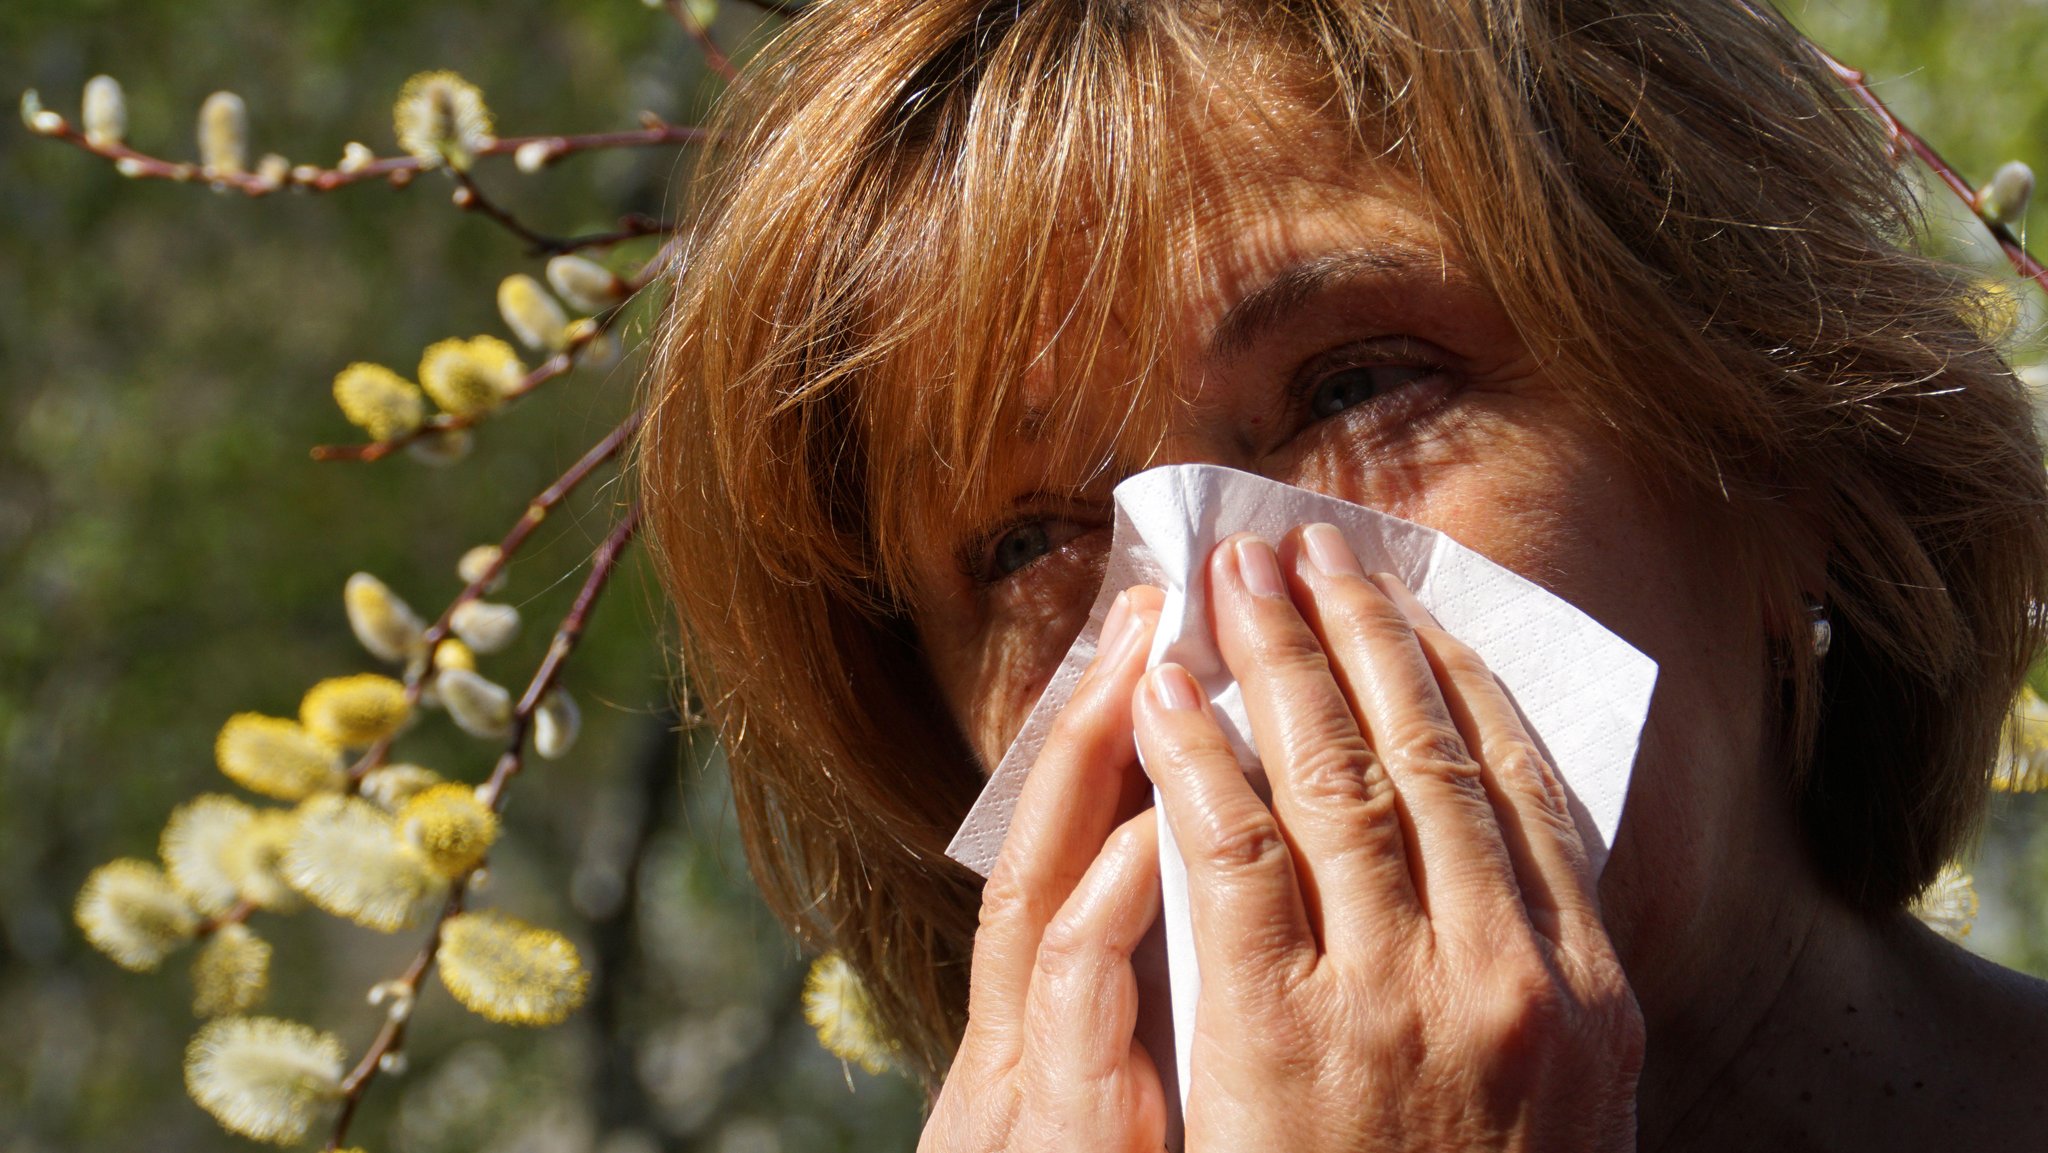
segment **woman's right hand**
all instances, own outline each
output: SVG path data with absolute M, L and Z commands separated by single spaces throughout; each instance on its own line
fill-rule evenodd
M 919 1144 L 920 1153 L 992 1153 L 996 1151 L 1157 1152 L 1164 1142 L 1165 1106 L 1157 1069 L 1134 1037 L 1138 997 L 1131 956 L 1158 912 L 1156 819 L 1149 809 L 1117 826 L 1118 810 L 1144 781 L 1136 775 L 1131 706 L 1164 598 L 1158 590 L 1140 586 L 1121 595 L 1105 621 L 1099 653 L 1055 723 L 1021 793 L 1000 856 L 985 886 L 973 955 L 968 1020 L 962 1041 Z

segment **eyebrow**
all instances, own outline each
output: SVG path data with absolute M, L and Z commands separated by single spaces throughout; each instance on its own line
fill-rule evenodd
M 1243 353 L 1261 332 L 1316 296 L 1338 286 L 1363 280 L 1415 276 L 1428 272 L 1447 282 L 1459 277 L 1444 251 L 1427 246 L 1398 242 L 1384 242 L 1370 246 L 1321 253 L 1290 264 L 1236 301 L 1217 322 L 1208 341 L 1208 356 L 1221 359 Z

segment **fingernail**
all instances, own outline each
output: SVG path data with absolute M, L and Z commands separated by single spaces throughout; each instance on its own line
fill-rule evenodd
M 1254 596 L 1283 599 L 1286 595 L 1286 589 L 1279 569 L 1277 555 L 1271 545 L 1258 537 L 1248 537 L 1239 540 L 1234 547 L 1240 579 Z
M 1097 644 L 1098 659 L 1109 660 L 1119 654 L 1133 623 L 1133 615 L 1130 610 L 1128 592 L 1119 592 L 1106 616 Z
M 1435 619 L 1409 589 L 1397 578 L 1389 573 L 1376 573 L 1369 579 L 1400 609 L 1404 616 L 1413 627 L 1441 627 Z
M 1333 525 L 1319 523 L 1307 526 L 1303 531 L 1302 537 L 1305 548 L 1315 568 L 1326 576 L 1363 577 L 1365 573 L 1342 535 Z
M 1198 686 L 1190 674 L 1181 666 L 1169 663 L 1160 665 L 1149 674 L 1149 684 L 1155 700 L 1161 707 L 1173 711 L 1186 711 L 1200 709 L 1201 694 Z

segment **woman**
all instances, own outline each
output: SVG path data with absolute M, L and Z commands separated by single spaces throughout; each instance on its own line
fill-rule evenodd
M 1898 250 L 1911 213 L 1877 128 L 1852 111 L 1781 18 L 1742 0 L 1633 5 L 1602 1 L 828 0 L 765 54 L 737 108 L 682 272 L 641 463 L 694 682 L 724 736 L 756 875 L 789 923 L 858 966 L 911 1066 L 940 1084 L 925 1148 L 1157 1148 L 1162 1090 L 1133 1034 L 1132 947 L 1154 915 L 1153 827 L 1139 747 L 1187 862 L 1204 979 L 1186 1112 L 1189 1149 L 2023 1148 L 2040 1143 L 2048 990 L 1945 945 L 1900 910 L 1961 844 L 1982 804 L 2000 722 L 2039 637 L 2048 553 L 2041 460 L 2020 389 L 1985 337 L 1968 277 Z M 1660 663 L 1659 683 L 1616 847 L 1596 889 L 1550 773 L 1485 670 L 1398 586 L 1311 525 L 1280 541 L 1230 540 L 1211 560 L 1220 643 L 1246 690 L 1275 803 L 1256 802 L 1175 668 L 1140 675 L 1157 593 L 1129 590 L 1098 661 L 1040 757 L 986 891 L 942 849 L 1085 618 L 1101 575 L 1108 490 L 1136 469 L 1184 460 L 1225 463 L 1432 525 L 1574 603 Z

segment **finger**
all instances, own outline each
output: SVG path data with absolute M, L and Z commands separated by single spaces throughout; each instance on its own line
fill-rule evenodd
M 969 1000 L 969 1031 L 993 1030 L 1014 1042 L 1021 1030 L 1023 1006 L 1040 937 L 1046 925 L 1095 857 L 1114 824 L 1135 750 L 1131 735 L 1130 699 L 1142 671 L 1163 594 L 1142 585 L 1120 595 L 1105 622 L 1102 648 L 1055 722 L 1023 785 L 1006 838 L 984 888 L 973 954 Z
M 1411 873 L 1421 902 L 1439 931 L 1451 920 L 1468 927 L 1497 927 L 1503 917 L 1523 918 L 1514 868 L 1484 786 L 1481 767 L 1464 740 L 1411 625 L 1399 609 L 1366 575 L 1342 534 L 1330 525 L 1311 525 L 1290 541 L 1290 569 L 1303 594 L 1304 613 L 1329 654 L 1334 674 L 1361 721 L 1398 794 L 1408 824 Z
M 1167 663 L 1150 671 L 1136 697 L 1134 721 L 1141 759 L 1160 796 L 1175 843 L 1185 864 L 1196 953 L 1202 973 L 1237 978 L 1230 983 L 1205 981 L 1204 998 L 1215 988 L 1229 995 L 1244 991 L 1281 992 L 1314 967 L 1317 949 L 1292 860 L 1275 817 L 1254 792 L 1193 677 L 1180 665 Z
M 1407 587 L 1388 573 L 1372 579 L 1413 625 L 1418 641 L 1436 673 L 1452 715 L 1476 755 L 1534 927 L 1561 945 L 1571 936 L 1599 927 L 1596 880 L 1562 782 L 1502 686 L 1475 650 L 1447 633 Z
M 1219 646 L 1242 691 L 1254 741 L 1272 787 L 1273 806 L 1300 877 L 1305 904 L 1328 952 L 1339 955 L 1389 938 L 1389 925 L 1421 913 L 1407 859 L 1395 790 L 1333 673 L 1322 642 L 1293 603 L 1272 545 L 1254 536 L 1232 538 L 1212 554 L 1210 587 Z
M 1149 809 L 1118 827 L 1046 929 L 1036 953 L 1033 978 L 1028 997 L 1026 1039 L 1019 1068 L 1029 1097 L 1043 1110 L 1078 1121 L 1105 1098 L 1105 1085 L 1123 1076 L 1132 1053 L 1139 995 L 1131 955 L 1159 914 L 1157 815 Z

